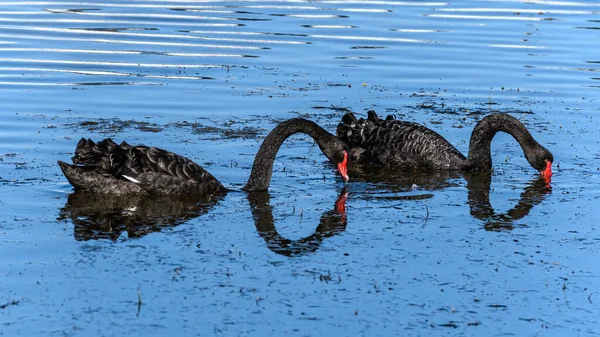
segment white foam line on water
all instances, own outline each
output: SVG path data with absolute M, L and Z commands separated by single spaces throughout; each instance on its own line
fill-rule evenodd
M 317 19 L 336 19 L 341 17 L 339 15 L 331 14 L 286 14 L 283 16 L 294 18 L 298 18 Z
M 128 3 L 112 4 L 114 3 L 94 3 L 93 6 L 104 7 L 143 8 L 163 8 L 178 7 L 171 3 L 186 4 L 179 7 L 194 8 L 222 8 L 225 6 L 219 5 L 214 5 L 210 6 L 202 5 L 189 5 L 200 1 L 196 0 L 147 0 L 145 4 L 133 3 L 138 1 L 131 1 Z M 405 6 L 446 6 L 451 4 L 448 2 L 427 2 L 389 1 L 381 1 L 340 0 L 336 1 L 322 1 L 323 4 L 349 4 L 372 5 Z M 48 1 L 30 1 L 16 2 L 4 2 L 3 5 L 24 5 L 47 6 L 57 5 L 78 6 L 90 6 L 89 2 L 70 2 Z M 292 9 L 296 8 L 303 9 L 321 9 L 320 7 L 302 6 L 276 5 L 241 5 L 240 8 L 273 8 Z M 300 3 L 305 4 L 307 0 L 282 0 L 278 1 L 269 1 L 273 3 Z M 244 3 L 260 3 L 264 1 L 260 0 L 243 0 L 237 2 Z M 157 2 L 165 4 L 151 4 Z
M 75 2 L 45 1 L 21 1 L 17 2 L 2 2 L 2 5 L 23 6 L 92 6 L 100 8 L 102 7 L 111 8 L 169 8 L 178 7 L 171 4 L 135 4 L 123 2 L 124 3 L 99 3 L 95 2 L 91 3 L 89 2 Z M 214 8 L 226 8 L 225 6 L 217 5 L 210 6 L 202 5 L 192 5 L 186 4 L 185 8 L 201 9 L 205 8 L 209 9 Z
M 596 7 L 600 6 L 600 3 L 594 2 L 580 2 L 560 1 L 556 1 L 534 0 L 529 0 L 525 1 L 521 0 L 500 0 L 503 2 L 508 2 L 508 1 L 521 3 L 525 2 L 528 4 L 540 4 L 544 5 L 563 6 L 589 7 Z
M 66 83 L 56 82 L 20 82 L 12 81 L 8 82 L 0 81 L 0 86 L 49 86 L 47 87 L 54 86 L 76 86 L 99 85 L 151 85 L 153 86 L 158 85 L 162 85 L 162 83 L 154 82 L 115 82 L 111 83 L 107 82 L 98 82 L 96 83 L 92 82 L 88 83 L 82 82 L 79 83 L 75 82 Z
M 240 42 L 255 43 L 278 44 L 306 44 L 306 42 L 299 41 L 279 40 L 250 40 L 234 39 L 214 38 L 192 35 L 170 34 L 137 33 L 132 32 L 114 31 L 91 30 L 85 29 L 54 28 L 44 27 L 18 26 L 10 26 L 0 25 L 0 29 L 13 30 L 24 30 L 46 32 L 50 32 L 74 34 L 95 35 L 129 36 L 134 37 L 147 37 L 156 38 L 179 39 L 191 39 L 215 41 L 223 41 Z
M 33 6 L 53 6 L 57 5 L 72 6 L 90 6 L 90 2 L 75 2 L 43 1 L 20 1 L 18 2 L 3 2 L 2 5 Z M 93 5 L 97 7 L 138 8 L 168 8 L 179 7 L 167 1 L 161 1 L 167 4 L 154 4 L 146 3 L 148 4 L 118 3 L 93 3 Z M 319 10 L 323 9 L 322 7 L 308 6 L 271 5 L 243 5 L 236 8 L 277 9 L 290 9 L 313 10 Z M 182 6 L 186 9 L 203 9 L 226 8 L 226 6 L 218 5 L 190 5 L 191 2 L 179 1 L 174 1 L 178 3 L 186 3 Z M 285 1 L 289 3 L 293 1 Z
M 12 52 L 16 51 L 33 52 L 44 52 L 67 53 L 101 54 L 116 55 L 116 54 L 123 55 L 135 55 L 156 54 L 170 56 L 199 57 L 244 57 L 244 55 L 238 54 L 207 53 L 192 53 L 170 52 L 155 52 L 135 51 L 113 50 L 76 49 L 43 48 L 0 48 L 0 52 Z
M 325 35 L 308 35 L 313 38 L 332 39 L 346 40 L 367 41 L 371 41 L 394 42 L 399 42 L 422 43 L 434 43 L 437 41 L 429 40 L 410 39 L 398 38 L 389 38 L 377 37 L 355 36 L 347 36 Z
M 224 31 L 196 30 L 192 30 L 188 32 L 190 33 L 197 34 L 206 34 L 227 35 L 242 35 L 256 36 L 267 35 L 267 34 L 260 32 L 253 32 L 233 31 Z
M 284 41 L 274 40 L 258 40 L 244 39 L 226 38 L 206 37 L 202 37 L 194 36 L 197 38 L 202 40 L 213 41 L 237 42 L 257 43 L 276 44 L 282 44 L 299 45 L 308 44 L 308 42 L 298 41 L 288 41 L 282 40 Z
M 133 74 L 129 73 L 125 73 L 110 71 L 105 71 L 83 70 L 77 70 L 55 69 L 47 69 L 41 68 L 39 69 L 34 69 L 26 70 L 22 69 L 17 71 L 31 71 L 50 72 L 54 72 L 67 73 L 84 75 L 105 76 L 131 77 Z M 135 77 L 145 77 L 142 75 L 137 75 L 136 73 Z
M 289 9 L 310 10 L 322 10 L 325 9 L 321 7 L 309 6 L 299 6 L 277 5 L 246 5 L 242 7 L 244 8 L 255 9 Z
M 0 52 L 11 52 L 15 51 L 34 52 L 45 52 L 68 53 L 75 53 L 98 54 L 109 54 L 132 55 L 139 55 L 144 54 L 144 52 L 138 51 L 111 50 L 105 50 L 83 49 L 71 49 L 49 48 L 0 48 Z
M 20 11 L 0 11 L 0 15 L 47 15 L 51 13 L 43 12 L 38 12 Z
M 464 15 L 442 14 L 425 14 L 425 16 L 437 18 L 444 18 L 467 19 L 472 19 L 495 20 L 503 20 L 526 21 L 539 21 L 544 20 L 544 18 L 532 17 L 510 16 L 494 16 L 472 15 Z
M 51 68 L 22 67 L 11 68 L 6 67 L 0 67 L 0 70 L 5 71 L 30 72 L 35 72 L 37 76 L 34 77 L 41 77 L 39 73 L 47 72 L 66 73 L 82 75 L 103 76 L 131 77 L 140 78 L 150 78 L 171 79 L 175 79 L 198 80 L 204 78 L 201 76 L 193 76 L 171 75 L 155 75 L 132 73 L 126 73 L 111 71 L 80 70 L 55 69 Z M 14 77 L 18 75 L 1 74 L 0 77 Z M 24 76 L 20 74 L 17 76 L 21 77 Z
M 269 8 L 272 9 L 276 9 L 313 10 L 317 10 L 321 11 L 325 10 L 343 12 L 369 13 L 387 13 L 392 11 L 385 9 L 361 8 L 325 8 L 313 7 L 311 8 L 288 6 L 288 8 Z M 188 10 L 188 7 L 186 7 L 186 12 L 216 13 L 237 13 L 237 10 L 229 10 L 207 9 L 192 9 Z M 245 9 L 250 9 L 251 6 L 244 6 Z M 253 7 L 251 9 L 259 9 Z M 290 14 L 285 16 L 291 16 Z
M 325 29 L 349 29 L 356 28 L 355 26 L 347 25 L 311 25 L 308 27 L 312 28 Z
M 202 13 L 209 13 L 228 14 L 233 14 L 238 12 L 234 10 L 225 10 L 206 8 L 196 8 L 190 9 L 190 8 L 186 6 L 185 8 L 185 12 L 189 13 L 193 12 Z
M 355 8 L 337 8 L 335 9 L 336 11 L 347 12 L 368 13 L 388 13 L 392 11 L 385 9 L 381 9 Z
M 98 38 L 92 39 L 61 37 L 54 37 L 37 35 L 7 34 L 0 34 L 0 38 L 32 39 L 40 40 L 63 41 L 91 42 L 96 43 L 122 44 L 137 45 L 164 46 L 193 47 L 223 49 L 233 49 L 256 50 L 260 50 L 264 49 L 263 47 L 247 46 L 218 45 L 214 45 L 193 43 L 162 42 L 137 41 L 133 40 L 100 39 Z
M 91 75 L 99 75 L 122 76 L 129 76 L 133 75 L 129 73 L 125 73 L 110 71 L 105 71 L 83 70 L 76 70 L 60 69 L 50 68 L 28 67 L 0 67 L 1 72 L 2 71 L 30 72 L 34 72 L 39 75 L 39 73 L 46 72 L 72 73 L 78 74 Z M 11 75 L 1 75 L 4 76 L 13 76 Z
M 106 20 L 84 19 L 58 19 L 54 18 L 42 19 L 27 18 L 27 23 L 74 23 L 97 24 L 128 24 L 135 25 L 158 26 L 166 26 L 173 27 L 171 26 L 184 27 L 239 27 L 239 23 L 185 23 L 177 22 L 177 23 L 162 21 L 144 21 L 122 20 Z M 6 18 L 0 17 L 0 22 L 14 22 L 23 23 L 24 19 L 22 18 Z M 53 14 L 51 13 L 43 13 L 46 14 Z
M 598 13 L 593 11 L 569 10 L 541 9 L 522 9 L 490 8 L 441 8 L 436 11 L 445 12 L 478 12 L 501 13 L 513 13 L 540 14 L 581 14 L 585 15 Z
M 439 33 L 440 31 L 441 30 L 429 29 L 394 29 L 393 31 L 397 32 L 416 33 Z
M 88 6 L 92 5 L 96 7 L 131 7 L 154 8 L 164 8 L 160 5 L 156 5 L 132 4 L 126 4 L 118 5 L 120 4 L 98 3 L 75 2 L 71 2 L 65 1 L 66 2 L 50 1 L 20 1 L 16 2 L 2 2 L 3 5 L 20 6 L 50 6 L 54 5 L 77 6 Z
M 397 1 L 371 1 L 367 0 L 363 1 L 341 0 L 336 1 L 323 1 L 320 3 L 329 4 L 358 4 L 381 5 L 404 6 L 428 6 L 426 7 L 435 6 L 446 6 L 451 4 L 448 2 L 423 2 L 417 1 L 413 2 Z
M 37 1 L 25 1 L 21 2 L 2 2 L 3 5 L 22 6 L 92 6 L 100 8 L 104 7 L 109 8 L 135 8 L 166 9 L 182 7 L 187 10 L 220 13 L 235 13 L 235 10 L 228 10 L 229 6 L 217 5 L 192 5 L 188 3 L 181 6 L 174 5 L 169 3 L 165 4 L 143 4 L 121 3 L 100 3 L 78 2 Z M 322 10 L 327 8 L 312 6 L 268 5 L 242 5 L 235 8 L 270 9 L 284 9 L 307 10 Z M 389 10 L 377 9 L 351 8 L 333 8 L 333 10 L 344 11 L 363 12 L 367 11 L 378 12 L 383 12 Z M 390 2 L 379 2 L 379 4 L 390 4 Z M 362 2 L 365 4 L 372 2 Z M 49 9 L 53 11 L 57 9 Z M 70 11 L 68 9 L 64 11 Z
M 144 75 L 141 77 L 147 78 L 166 79 L 174 79 L 193 80 L 203 80 L 206 79 L 200 76 L 191 76 L 171 75 Z
M 278 35 L 277 33 L 259 32 L 232 31 L 203 30 L 191 30 L 187 33 L 193 34 L 222 35 L 252 36 L 267 36 Z M 269 40 L 259 40 L 237 39 L 225 39 L 223 40 L 238 41 L 242 42 L 247 41 L 259 42 L 262 41 L 271 41 Z M 285 41 L 286 43 L 297 44 L 307 44 L 307 42 L 297 41 Z M 223 38 L 212 38 L 204 36 L 201 38 L 208 40 L 219 40 Z M 308 37 L 308 35 L 304 34 L 303 37 Z M 275 40 L 276 43 L 281 41 Z
M 237 20 L 237 18 L 212 17 L 210 16 L 185 15 L 171 14 L 164 14 L 142 13 L 108 13 L 104 12 L 100 13 L 84 12 L 77 12 L 69 10 L 61 9 L 46 9 L 46 11 L 57 14 L 69 14 L 87 16 L 117 17 L 123 17 L 156 18 L 180 19 L 189 20 Z
M 386 5 L 409 6 L 441 6 L 448 5 L 451 3 L 445 2 L 421 2 L 417 1 L 413 2 L 399 1 L 387 1 L 365 0 L 336 0 L 334 1 L 322 1 L 319 3 L 332 4 L 369 4 Z M 199 0 L 143 0 L 143 2 L 147 2 L 178 3 L 197 3 Z M 308 0 L 272 0 L 268 2 L 275 3 L 306 3 Z M 241 0 L 237 2 L 244 3 L 258 3 L 265 2 L 262 0 Z M 133 0 L 130 2 L 141 2 L 138 0 Z
M 193 57 L 245 57 L 245 55 L 237 54 L 219 54 L 199 53 L 191 53 L 171 52 L 165 52 L 161 54 L 164 55 L 172 56 Z
M 502 48 L 521 49 L 547 49 L 547 47 L 542 46 L 538 46 L 518 45 L 498 44 L 488 44 L 489 47 Z
M 102 61 L 90 61 L 68 60 L 53 60 L 41 59 L 19 58 L 0 58 L 0 62 L 30 63 L 64 64 L 71 65 L 100 65 L 104 66 L 108 65 L 113 66 L 139 67 L 152 68 L 201 68 L 203 69 L 226 68 L 222 65 L 200 64 L 185 64 L 139 63 L 124 62 Z

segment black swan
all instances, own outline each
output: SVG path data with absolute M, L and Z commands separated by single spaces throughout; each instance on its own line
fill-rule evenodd
M 345 114 L 337 128 L 337 136 L 347 144 L 350 150 L 350 162 L 409 169 L 414 168 L 421 168 L 441 170 L 483 171 L 492 169 L 491 152 L 490 148 L 493 137 L 499 130 L 508 133 L 514 137 L 522 148 L 525 156 L 530 165 L 541 173 L 545 179 L 549 180 L 552 174 L 551 166 L 553 161 L 553 155 L 535 140 L 523 124 L 517 119 L 507 114 L 491 114 L 481 119 L 475 127 L 471 135 L 468 156 L 467 158 L 461 153 L 444 138 L 434 131 L 416 123 L 397 120 L 392 116 L 388 116 L 385 120 L 380 119 L 372 109 L 368 114 L 368 120 L 358 119 L 351 113 Z
M 124 142 L 119 145 L 108 138 L 96 143 L 91 140 L 82 138 L 77 145 L 72 165 L 59 161 L 58 164 L 71 185 L 78 189 L 96 193 L 120 195 L 217 195 L 225 193 L 227 189 L 212 175 L 190 159 L 159 148 L 143 146 L 132 146 Z M 274 159 L 281 145 L 291 135 L 300 132 L 305 133 L 314 139 L 328 159 L 336 165 L 338 171 L 345 181 L 349 181 L 346 166 L 348 155 L 346 145 L 336 137 L 311 121 L 299 118 L 295 118 L 280 123 L 267 135 L 256 156 L 248 182 L 243 189 L 248 192 L 267 190 L 270 183 Z

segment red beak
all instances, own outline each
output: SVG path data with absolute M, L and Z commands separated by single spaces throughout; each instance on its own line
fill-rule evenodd
M 553 163 L 548 160 L 545 160 L 546 164 L 546 166 L 545 170 L 540 172 L 542 177 L 546 179 L 548 182 L 551 178 L 552 174 L 552 170 L 551 168 L 552 164 Z
M 344 180 L 346 182 L 350 181 L 347 173 L 347 164 L 348 156 L 347 151 L 344 151 L 344 158 L 342 162 L 338 164 L 337 165 L 337 169 L 340 174 Z

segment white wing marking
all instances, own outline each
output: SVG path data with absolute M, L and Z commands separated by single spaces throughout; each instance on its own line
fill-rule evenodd
M 140 184 L 140 181 L 132 177 L 130 177 L 126 175 L 121 175 L 128 180 L 137 184 Z

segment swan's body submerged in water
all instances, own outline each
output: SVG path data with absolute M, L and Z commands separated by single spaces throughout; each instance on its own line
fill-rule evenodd
M 217 195 L 228 191 L 214 176 L 190 159 L 159 148 L 144 146 L 132 146 L 125 142 L 117 144 L 108 138 L 96 143 L 89 139 L 81 139 L 77 145 L 72 165 L 59 161 L 58 164 L 70 183 L 77 189 L 98 193 L 121 195 Z M 267 191 L 271 179 L 273 163 L 280 146 L 290 135 L 300 132 L 308 134 L 316 141 L 322 151 L 337 167 L 344 180 L 348 181 L 346 166 L 348 156 L 345 144 L 312 121 L 298 118 L 294 118 L 281 123 L 267 135 L 256 156 L 250 177 L 244 188 L 247 191 Z
M 514 137 L 520 145 L 528 162 L 548 180 L 552 174 L 551 167 L 553 160 L 553 155 L 535 140 L 523 124 L 517 119 L 507 114 L 492 114 L 481 119 L 475 127 L 471 136 L 468 156 L 466 157 L 445 139 L 434 131 L 416 123 L 397 120 L 390 115 L 384 120 L 380 119 L 372 109 L 368 114 L 368 119 L 358 119 L 351 113 L 346 114 L 337 128 L 337 136 L 347 144 L 350 150 L 350 161 L 359 164 L 368 164 L 406 169 L 410 168 L 473 171 L 483 171 L 492 169 L 491 152 L 490 148 L 493 137 L 499 130 L 508 133 Z

